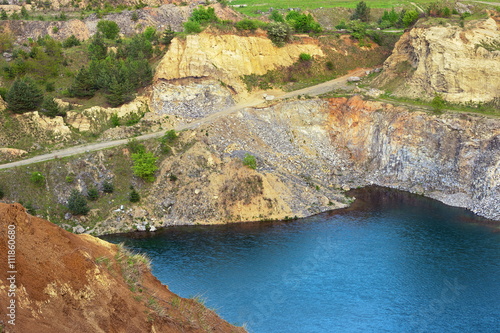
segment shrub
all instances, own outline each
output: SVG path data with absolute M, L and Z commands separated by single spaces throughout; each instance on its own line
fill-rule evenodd
M 113 193 L 114 189 L 114 185 L 110 182 L 108 181 L 104 181 L 102 185 L 103 191 L 105 193 Z
M 177 181 L 178 179 L 178 177 L 176 175 L 172 174 L 169 175 L 169 180 L 172 181 Z
M 0 19 L 3 20 L 8 20 L 8 15 L 6 11 L 2 8 L 0 11 Z
M 290 26 L 286 23 L 279 23 L 275 22 L 277 23 L 271 23 L 268 28 L 267 35 L 268 37 L 273 43 L 274 44 L 279 47 L 284 46 L 286 42 L 288 42 L 290 39 L 291 34 L 291 30 Z
M 339 24 L 335 26 L 335 29 L 341 30 L 345 29 L 349 28 L 348 27 L 345 21 L 343 20 L 341 20 Z
M 74 189 L 71 193 L 70 197 L 68 199 L 68 209 L 72 214 L 77 215 L 86 215 L 90 210 L 90 209 L 87 204 L 87 202 L 85 198 L 78 190 Z
M 157 40 L 157 33 L 156 29 L 150 26 L 149 26 L 144 30 L 143 35 L 144 37 L 147 41 L 152 42 L 156 40 Z
M 145 146 L 141 144 L 137 141 L 138 140 L 134 138 L 129 140 L 126 146 L 130 151 L 133 154 L 141 153 L 145 152 Z
M 218 21 L 219 20 L 213 7 L 206 8 L 202 6 L 197 7 L 199 8 L 193 10 L 189 20 L 190 21 L 199 23 L 201 25 L 207 25 L 210 23 L 214 23 Z
M 277 10 L 273 10 L 271 13 L 270 17 L 269 15 L 270 20 L 274 21 L 275 22 L 279 22 L 284 23 L 285 21 L 282 14 L 278 11 Z
M 139 18 L 138 13 L 135 11 L 134 11 L 131 16 L 131 20 L 134 22 L 137 22 Z
M 335 67 L 332 61 L 327 61 L 326 64 L 327 69 L 331 71 L 331 69 L 332 71 Z
M 133 203 L 139 202 L 140 200 L 140 196 L 138 192 L 133 188 L 129 195 L 129 201 Z
M 45 86 L 46 93 L 47 92 L 54 92 L 55 90 L 55 86 L 54 82 L 47 82 Z
M 30 176 L 30 181 L 36 185 L 39 186 L 43 185 L 45 181 L 45 177 L 39 172 L 32 172 Z
M 8 104 L 9 109 L 15 113 L 21 113 L 35 110 L 42 104 L 43 100 L 43 92 L 38 88 L 33 80 L 29 78 L 24 78 L 22 79 L 17 79 L 13 84 L 9 90 L 6 96 L 6 101 Z
M 298 12 L 292 11 L 287 16 L 287 22 L 293 27 L 296 32 L 304 33 L 308 33 L 313 32 L 318 33 L 322 31 L 322 29 L 319 23 L 315 21 L 311 14 L 299 14 Z
M 255 156 L 251 155 L 247 153 L 246 153 L 243 159 L 243 165 L 244 165 L 250 168 L 255 170 L 257 166 L 256 160 Z
M 363 22 L 367 22 L 369 21 L 370 9 L 364 1 L 362 1 L 358 3 L 352 16 L 351 15 L 351 20 L 360 20 Z
M 176 130 L 172 130 L 174 129 L 167 131 L 162 138 L 161 141 L 162 142 L 169 144 L 172 144 L 177 140 L 178 136 L 175 131 Z
M 149 152 L 142 152 L 140 153 L 132 154 L 133 165 L 132 167 L 134 175 L 142 178 L 147 181 L 154 182 L 154 173 L 158 168 L 156 164 L 157 158 L 153 153 Z
M 115 114 L 112 114 L 110 118 L 110 122 L 112 127 L 116 127 L 120 126 L 120 119 L 118 115 L 119 114 L 113 113 Z
M 299 60 L 302 62 L 310 61 L 312 58 L 313 57 L 309 54 L 305 53 L 301 53 L 299 56 Z
M 408 10 L 410 11 L 406 11 L 403 17 L 402 22 L 405 28 L 407 28 L 412 25 L 418 20 L 419 16 L 418 12 L 414 10 Z
M 259 26 L 256 20 L 244 19 L 235 24 L 235 27 L 239 30 L 248 30 L 253 31 L 257 30 Z
M 98 190 L 94 187 L 93 187 L 88 190 L 87 196 L 89 200 L 94 201 L 98 199 L 99 198 L 99 194 Z
M 116 22 L 108 20 L 100 20 L 97 25 L 97 30 L 102 33 L 105 38 L 110 39 L 115 39 L 118 35 L 120 29 Z
M 65 48 L 70 48 L 72 47 L 81 45 L 80 39 L 79 41 L 75 36 L 76 35 L 71 35 L 71 36 L 67 38 L 67 39 L 63 41 L 62 46 Z
M 445 105 L 445 101 L 442 96 L 443 95 L 439 94 L 436 93 L 432 101 L 431 100 L 431 104 L 434 109 L 434 111 L 439 111 L 443 109 Z
M 0 186 L 0 199 L 3 199 L 5 195 L 3 188 Z
M 189 34 L 194 33 L 199 33 L 203 31 L 203 29 L 200 24 L 200 23 L 192 21 L 188 21 L 184 23 L 184 31 Z

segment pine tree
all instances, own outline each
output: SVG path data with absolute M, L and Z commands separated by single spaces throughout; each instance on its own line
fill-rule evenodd
M 2 8 L 0 11 L 0 19 L 3 20 L 8 20 L 8 16 L 6 11 Z
M 132 191 L 130 193 L 129 197 L 129 201 L 135 203 L 135 202 L 139 202 L 140 200 L 140 196 L 138 192 L 133 188 L 132 187 Z
M 25 78 L 21 79 L 17 79 L 13 84 L 9 90 L 6 96 L 6 101 L 8 104 L 9 109 L 15 113 L 22 113 L 35 110 L 42 104 L 43 100 L 43 94 L 42 90 L 37 87 L 34 81 L 30 78 Z
M 351 20 L 360 20 L 363 22 L 368 22 L 370 13 L 370 9 L 363 0 L 357 4 L 355 11 L 351 17 Z
M 70 196 L 68 200 L 68 208 L 71 213 L 75 215 L 86 215 L 90 210 L 90 209 L 87 204 L 85 197 L 76 189 L 72 191 Z
M 74 97 L 90 97 L 94 96 L 97 89 L 95 82 L 95 78 L 91 74 L 89 70 L 83 67 L 78 73 L 69 89 L 68 90 L 70 95 Z
M 111 106 L 115 107 L 131 101 L 133 97 L 131 93 L 132 89 L 131 90 L 131 85 L 128 80 L 125 80 L 120 82 L 114 77 L 110 86 L 108 90 L 110 92 L 106 96 L 106 100 Z

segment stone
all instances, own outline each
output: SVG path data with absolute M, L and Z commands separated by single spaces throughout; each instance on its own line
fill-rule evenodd
M 347 81 L 350 82 L 357 82 L 361 81 L 361 78 L 356 76 L 353 76 L 349 77 Z

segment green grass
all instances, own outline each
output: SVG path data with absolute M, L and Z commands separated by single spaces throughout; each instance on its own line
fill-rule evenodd
M 269 0 L 265 1 L 257 0 L 233 0 L 230 5 L 238 5 L 247 4 L 247 7 L 235 8 L 234 9 L 242 13 L 249 15 L 255 15 L 257 10 L 264 11 L 268 11 L 270 7 L 277 9 L 300 8 L 304 10 L 309 9 L 316 9 L 321 7 L 326 8 L 342 7 L 347 8 L 355 8 L 359 1 L 320 0 L 316 1 L 308 0 L 310 1 L 294 0 Z M 410 1 L 419 4 L 425 4 L 433 2 L 432 0 L 419 0 L 411 1 L 387 0 L 383 1 L 371 0 L 365 0 L 369 8 L 386 8 L 407 6 L 411 6 Z

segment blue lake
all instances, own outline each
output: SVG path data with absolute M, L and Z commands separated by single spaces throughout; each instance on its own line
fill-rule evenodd
M 103 237 L 110 242 L 124 242 L 127 246 L 148 254 L 153 261 L 153 273 L 174 292 L 183 297 L 202 296 L 207 306 L 214 309 L 226 320 L 237 325 L 245 324 L 249 332 L 500 332 L 500 233 L 493 223 L 461 209 L 446 206 L 436 201 L 397 191 L 369 187 L 353 194 L 359 199 L 352 208 L 294 221 L 232 224 L 219 226 L 198 226 L 169 228 L 155 234 L 139 233 Z

